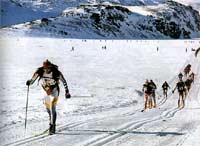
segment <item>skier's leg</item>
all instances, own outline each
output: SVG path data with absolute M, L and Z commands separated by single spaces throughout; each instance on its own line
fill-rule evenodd
M 153 101 L 153 107 L 156 108 L 156 99 L 155 90 L 152 95 Z
M 186 96 L 183 92 L 182 97 L 182 105 L 183 103 L 182 107 L 184 108 L 185 104 L 185 96 Z
M 154 108 L 156 108 L 156 98 L 154 96 Z
M 49 116 L 49 133 L 52 129 L 52 119 L 51 106 L 51 100 L 50 96 L 45 96 L 44 98 L 44 102 L 47 112 Z
M 144 97 L 144 109 L 147 109 L 148 96 L 145 92 Z
M 181 100 L 181 96 L 182 97 L 180 92 L 179 93 L 178 105 L 178 109 L 180 107 L 181 103 L 180 104 Z
M 149 94 L 149 107 L 151 110 L 152 106 L 152 94 Z
M 57 117 L 56 106 L 58 99 L 58 97 L 54 97 L 52 103 L 51 112 L 52 110 L 52 123 L 53 127 L 51 132 L 54 133 L 55 133 L 56 129 L 56 119 Z

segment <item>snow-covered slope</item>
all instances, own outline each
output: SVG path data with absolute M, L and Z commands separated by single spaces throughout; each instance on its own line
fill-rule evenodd
M 2 26 L 30 21 L 32 21 L 24 25 L 14 26 L 14 30 L 21 31 L 21 32 L 33 36 L 40 34 L 47 36 L 59 37 L 76 38 L 88 39 L 92 38 L 123 39 L 144 39 L 146 38 L 151 39 L 182 38 L 196 38 L 200 36 L 200 14 L 190 6 L 186 6 L 176 2 L 170 1 L 165 2 L 152 0 L 153 1 L 142 1 L 144 6 L 120 6 L 123 5 L 130 5 L 128 3 L 133 1 L 111 1 L 107 2 L 101 1 L 62 1 L 58 2 L 57 0 L 51 1 L 30 1 L 16 0 L 11 2 L 2 1 Z M 121 5 L 114 5 L 110 3 L 114 2 Z M 53 16 L 55 18 L 47 18 Z M 132 4 L 135 5 L 142 5 L 140 4 Z M 10 31 L 13 31 L 12 26 Z M 89 5 L 85 3 L 91 3 Z M 74 6 L 71 9 L 70 6 Z M 32 20 L 39 19 L 36 21 Z M 5 32 L 7 32 L 6 28 Z
M 12 2 L 18 5 L 29 8 L 34 9 L 46 11 L 54 11 L 59 12 L 68 7 L 74 7 L 78 6 L 82 4 L 103 4 L 108 3 L 121 5 L 128 6 L 132 6 L 151 5 L 157 5 L 165 2 L 168 0 L 66 0 L 33 0 L 29 1 L 25 0 L 9 0 Z M 200 8 L 200 2 L 197 0 L 173 0 L 179 2 L 185 5 L 189 5 L 194 7 L 195 9 L 199 10 Z M 1 1 L 6 1 L 4 0 L 3 0 Z
M 1 0 L 0 4 L 1 6 L 1 20 L 0 27 L 5 26 L 9 26 L 15 24 L 17 24 L 33 20 L 40 19 L 44 17 L 50 17 L 59 15 L 64 10 L 70 7 L 74 7 L 78 6 L 82 4 L 91 4 L 110 3 L 122 5 L 133 5 L 131 6 L 137 5 L 141 5 L 157 3 L 157 0 L 150 1 L 136 0 L 85 0 L 36 0 L 29 0 L 31 1 L 23 0 Z
M 43 18 L 44 17 L 54 17 L 58 15 L 58 14 L 51 12 L 45 12 L 37 10 L 37 12 L 35 9 L 35 11 L 29 8 L 23 7 L 23 6 L 19 4 L 11 3 L 10 1 L 6 1 L 4 0 L 0 2 L 1 18 L 0 23 L 0 27 L 10 26 L 10 25 L 22 23 L 29 21 L 30 21 Z
M 192 7 L 200 12 L 200 1 L 198 0 L 173 0 L 176 1 L 185 5 L 187 5 L 192 6 Z
M 28 37 L 10 37 L 0 39 L 0 45 L 3 55 L 0 59 L 0 75 L 1 79 L 0 90 L 0 111 L 1 115 L 0 126 L 0 145 L 5 146 L 76 146 L 118 146 L 131 146 L 135 145 L 142 146 L 175 146 L 179 145 L 188 146 L 199 146 L 200 94 L 200 69 L 199 58 L 195 58 L 194 54 L 191 50 L 199 47 L 199 40 L 123 40 L 83 40 Z M 28 119 L 26 133 L 24 129 L 24 124 L 27 89 L 25 83 L 30 78 L 37 67 L 41 66 L 43 61 L 47 58 L 57 65 L 67 79 L 72 98 L 68 100 L 64 99 L 64 88 L 61 83 L 61 90 L 57 108 L 57 133 L 51 136 L 43 135 L 37 135 L 44 131 L 49 125 L 48 116 L 43 104 L 43 94 L 42 87 L 36 83 L 30 87 L 29 96 Z M 195 81 L 189 94 L 186 100 L 186 107 L 182 110 L 177 108 L 178 92 L 172 95 L 170 89 L 168 99 L 163 98 L 161 86 L 165 79 L 173 89 L 177 80 L 177 75 L 189 62 L 192 66 L 192 70 L 195 74 Z M 140 112 L 143 107 L 143 97 L 141 94 L 141 89 L 143 84 L 146 79 L 153 79 L 157 86 L 156 94 L 158 107 L 143 113 Z M 105 45 L 107 49 L 102 49 Z M 74 51 L 71 50 L 73 45 Z
M 168 1 L 168 2 L 154 6 L 148 6 L 140 7 L 139 12 L 137 7 L 125 7 L 113 5 L 83 5 L 70 9 L 65 10 L 60 16 L 54 18 L 48 19 L 44 19 L 24 24 L 26 25 L 20 25 L 13 27 L 17 30 L 26 32 L 26 34 L 34 36 L 42 33 L 42 35 L 47 35 L 70 38 L 76 38 L 89 39 L 93 38 L 100 39 L 104 38 L 111 39 L 142 39 L 149 38 L 147 39 L 182 38 L 195 38 L 200 37 L 200 16 L 198 12 L 190 7 L 172 1 Z

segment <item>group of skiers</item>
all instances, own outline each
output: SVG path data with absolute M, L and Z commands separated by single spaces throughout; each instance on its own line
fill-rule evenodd
M 147 109 L 148 106 L 151 110 L 152 107 L 154 107 L 155 109 L 156 105 L 155 91 L 157 88 L 157 87 L 155 83 L 154 84 L 153 80 L 146 80 L 144 84 L 143 85 L 143 89 L 142 89 L 144 93 L 144 109 Z
M 185 101 L 186 97 L 187 96 L 192 84 L 194 81 L 194 74 L 195 73 L 191 72 L 191 65 L 189 64 L 184 68 L 183 73 L 184 71 L 184 75 L 181 73 L 179 73 L 178 78 L 179 78 L 178 82 L 177 82 L 175 87 L 172 91 L 173 94 L 177 88 L 179 94 L 178 105 L 179 109 L 181 107 L 181 103 L 182 103 L 182 107 L 183 109 L 185 105 Z M 152 109 L 152 107 L 156 108 L 156 98 L 155 91 L 157 88 L 156 84 L 152 81 L 154 80 L 146 80 L 144 84 L 143 85 L 143 89 L 142 89 L 144 93 L 144 110 L 148 108 L 151 109 Z M 162 85 L 163 93 L 163 97 L 167 100 L 168 93 L 168 89 L 170 89 L 170 87 L 166 80 Z M 187 77 L 185 78 L 187 79 L 183 80 L 183 76 Z
M 44 101 L 45 106 L 48 114 L 49 116 L 49 134 L 54 134 L 56 130 L 56 121 L 57 115 L 56 110 L 56 106 L 59 96 L 59 90 L 60 92 L 59 86 L 59 82 L 60 80 L 63 84 L 65 89 L 65 95 L 66 99 L 71 97 L 68 87 L 67 83 L 62 73 L 58 70 L 58 66 L 52 63 L 48 60 L 45 60 L 42 65 L 43 66 L 39 67 L 33 75 L 32 78 L 27 81 L 26 84 L 28 87 L 33 84 L 36 80 L 37 79 L 41 80 L 41 85 L 45 92 Z M 180 103 L 182 102 L 184 108 L 185 102 L 185 98 L 190 88 L 192 83 L 194 80 L 194 73 L 189 74 L 191 70 L 191 65 L 189 64 L 184 70 L 184 74 L 187 78 L 186 81 L 183 81 L 183 75 L 181 72 L 178 76 L 179 80 L 176 85 L 176 86 L 172 92 L 174 92 L 177 88 L 179 93 L 178 107 L 180 107 Z M 153 80 L 146 80 L 146 81 L 143 86 L 144 98 L 144 109 L 150 108 L 151 109 L 152 107 L 156 108 L 156 96 L 155 91 L 157 87 Z M 167 94 L 170 87 L 166 81 L 165 81 L 162 86 L 163 92 L 164 97 L 167 98 Z
M 181 107 L 181 103 L 182 103 L 182 107 L 183 109 L 185 105 L 185 101 L 186 97 L 188 94 L 192 84 L 194 81 L 194 74 L 195 73 L 191 72 L 191 66 L 189 63 L 185 68 L 183 72 L 184 72 L 184 76 L 181 72 L 178 76 L 179 77 L 179 81 L 177 82 L 175 87 L 173 91 L 172 92 L 173 94 L 176 89 L 177 89 L 179 94 L 178 105 L 178 107 Z M 185 78 L 187 79 L 183 80 L 183 76 L 187 77 Z

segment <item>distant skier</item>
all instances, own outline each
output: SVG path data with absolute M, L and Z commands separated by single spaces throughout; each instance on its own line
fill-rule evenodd
M 62 81 L 65 88 L 65 96 L 66 98 L 70 98 L 71 96 L 68 89 L 67 83 L 64 77 L 60 71 L 58 70 L 58 66 L 51 63 L 51 62 L 47 60 L 43 62 L 43 66 L 38 68 L 36 72 L 33 75 L 31 79 L 26 82 L 27 87 L 28 86 L 32 85 L 35 81 L 35 80 L 39 78 L 39 81 L 41 78 L 42 83 L 41 83 L 43 88 L 46 93 L 44 99 L 44 103 L 48 112 L 50 121 L 49 134 L 54 134 L 56 130 L 56 119 L 57 115 L 56 110 L 56 105 L 58 100 L 59 94 L 59 80 L 61 80 Z
M 152 107 L 152 96 L 153 88 L 147 79 L 146 81 L 143 85 L 144 99 L 144 109 L 147 109 L 148 106 L 150 110 Z
M 165 81 L 162 86 L 163 92 L 164 97 L 167 98 L 168 94 L 167 95 L 168 92 L 168 88 L 170 88 L 169 83 L 168 85 L 167 81 Z
M 187 77 L 191 70 L 191 64 L 188 64 L 184 69 L 184 75 Z
M 74 46 L 72 46 L 71 51 L 74 51 Z
M 106 45 L 101 47 L 103 48 L 102 49 L 106 50 L 107 49 Z
M 156 108 L 156 96 L 155 91 L 157 88 L 156 84 L 152 81 L 154 80 L 150 80 L 150 83 L 149 83 L 152 88 L 152 93 L 153 103 L 153 107 Z
M 197 50 L 196 48 L 195 55 L 196 58 L 197 56 L 200 51 L 200 46 Z
M 187 87 L 188 93 L 190 89 L 192 84 L 194 81 L 194 73 L 192 72 L 188 77 L 185 82 L 185 83 Z
M 178 103 L 178 107 L 181 107 L 181 101 L 182 103 L 182 108 L 184 108 L 185 104 L 185 100 L 187 92 L 186 84 L 185 83 L 182 79 L 183 76 L 181 72 L 179 75 L 179 80 L 176 85 L 174 89 L 173 91 L 172 89 L 172 93 L 174 93 L 175 90 L 178 89 L 179 95 Z

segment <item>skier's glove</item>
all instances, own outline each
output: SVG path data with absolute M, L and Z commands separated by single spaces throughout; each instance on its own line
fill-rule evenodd
M 65 97 L 66 99 L 71 98 L 71 96 L 68 90 L 68 93 L 66 90 Z
M 29 86 L 30 86 L 31 82 L 31 80 L 27 80 L 26 85 Z

